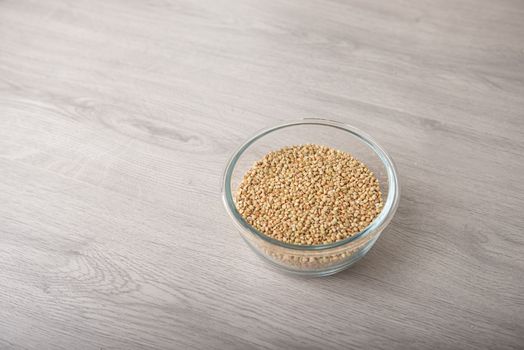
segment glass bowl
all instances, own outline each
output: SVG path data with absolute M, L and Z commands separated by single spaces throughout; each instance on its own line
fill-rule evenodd
M 346 269 L 360 259 L 368 252 L 392 218 L 398 205 L 400 191 L 396 169 L 390 156 L 369 136 L 357 129 L 346 124 L 322 119 L 304 119 L 304 120 L 278 125 L 261 131 L 242 144 L 230 159 L 224 172 L 222 194 L 224 206 L 246 242 L 258 255 L 271 264 L 285 271 L 297 274 L 315 276 L 327 276 Z M 354 235 L 343 240 L 328 244 L 307 246 L 284 243 L 265 235 L 246 222 L 237 209 L 234 200 L 234 194 L 246 172 L 267 153 L 289 145 L 314 144 L 329 146 L 349 153 L 362 162 L 373 172 L 379 181 L 384 203 L 382 211 L 365 229 Z

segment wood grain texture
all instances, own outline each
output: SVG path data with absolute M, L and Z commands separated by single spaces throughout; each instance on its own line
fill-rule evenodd
M 48 1 L 2 0 L 0 6 L 0 349 L 364 349 L 524 349 L 524 4 L 521 0 L 365 1 L 312 0 L 136 1 Z M 346 272 L 324 279 L 306 279 L 286 276 L 267 268 L 243 243 L 223 209 L 220 197 L 220 177 L 227 158 L 239 143 L 260 128 L 306 116 L 323 117 L 350 123 L 370 133 L 391 153 L 399 168 L 403 192 L 397 216 L 367 257 Z

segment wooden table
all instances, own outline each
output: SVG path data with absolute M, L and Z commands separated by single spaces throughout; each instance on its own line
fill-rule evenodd
M 382 349 L 523 349 L 524 339 L 524 4 L 521 0 L 377 1 L 260 1 L 256 0 L 206 1 L 41 1 L 3 0 L 0 5 L 0 349 L 340 349 L 359 348 Z M 397 215 L 371 252 L 350 270 L 328 278 L 310 279 L 287 276 L 270 269 L 246 247 L 223 209 L 220 196 L 221 175 L 228 157 L 241 141 L 261 128 L 304 117 L 323 117 L 349 123 L 373 135 L 390 153 L 398 165 L 403 191 Z

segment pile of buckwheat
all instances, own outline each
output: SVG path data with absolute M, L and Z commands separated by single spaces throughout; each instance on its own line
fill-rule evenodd
M 315 245 L 332 243 L 349 237 L 363 230 L 377 217 L 383 206 L 379 183 L 373 173 L 363 164 L 348 153 L 324 146 L 309 144 L 305 145 L 286 147 L 269 153 L 252 167 L 244 176 L 235 197 L 237 209 L 247 222 L 261 232 L 273 238 L 290 244 L 307 245 Z

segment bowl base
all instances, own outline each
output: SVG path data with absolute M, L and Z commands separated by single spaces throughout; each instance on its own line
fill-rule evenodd
M 372 248 L 373 244 L 370 244 L 362 249 L 356 254 L 346 261 L 341 264 L 335 265 L 325 269 L 319 270 L 299 270 L 286 267 L 271 260 L 254 249 L 253 251 L 264 261 L 275 270 L 282 272 L 288 275 L 310 277 L 325 277 L 333 275 L 347 269 L 357 262 L 366 255 L 371 248 Z

